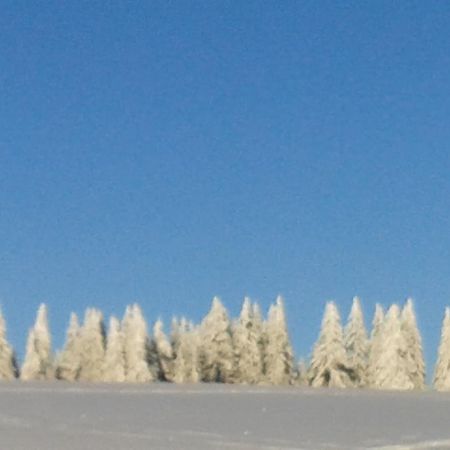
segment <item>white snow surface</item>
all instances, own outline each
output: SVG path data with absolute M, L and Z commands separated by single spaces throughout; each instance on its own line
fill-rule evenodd
M 43 381 L 26 383 L 16 382 L 0 384 L 0 448 L 19 450 L 91 450 L 190 449 L 194 450 L 227 449 L 243 450 L 254 449 L 384 449 L 450 449 L 450 394 L 433 392 L 391 392 L 300 388 L 296 387 L 254 387 L 206 384 L 190 385 L 177 385 L 154 383 L 142 385 L 120 384 L 90 384 Z

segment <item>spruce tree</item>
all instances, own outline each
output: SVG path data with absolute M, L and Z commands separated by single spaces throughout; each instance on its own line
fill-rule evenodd
M 382 348 L 383 342 L 382 328 L 384 320 L 384 310 L 380 304 L 376 304 L 375 309 L 374 318 L 373 318 L 371 335 L 369 345 L 368 379 L 368 385 L 375 388 L 375 378 L 376 370 Z
M 163 329 L 163 323 L 161 319 L 158 319 L 155 323 L 153 329 L 153 337 L 152 341 L 151 352 L 154 356 L 154 358 L 157 362 L 158 374 L 158 378 L 162 381 L 173 381 L 174 374 L 173 373 L 174 368 L 173 367 L 174 355 L 172 346 Z
M 414 389 L 414 384 L 411 378 L 406 338 L 403 332 L 400 316 L 400 308 L 395 304 L 390 307 L 381 330 L 382 336 L 382 342 L 379 355 L 374 374 L 374 387 L 380 389 L 407 390 Z
M 255 323 L 255 318 L 252 305 L 249 298 L 245 297 L 239 319 L 234 327 L 233 334 L 233 344 L 235 355 L 235 382 L 249 384 L 254 384 L 262 381 L 263 371 L 263 363 L 260 343 L 261 339 L 261 330 L 257 323 Z
M 266 327 L 266 340 L 264 360 L 265 377 L 265 381 L 271 384 L 278 385 L 289 384 L 292 382 L 294 369 L 294 360 L 293 353 L 289 338 L 286 321 L 283 300 L 279 295 L 275 303 L 269 309 L 268 317 Z
M 233 381 L 234 357 L 229 317 L 226 310 L 218 297 L 214 297 L 211 308 L 209 312 L 202 321 L 200 329 L 200 340 L 201 344 L 200 351 L 200 363 L 202 380 L 206 382 L 219 382 L 228 383 Z
M 352 383 L 347 357 L 344 345 L 344 340 L 340 317 L 338 310 L 334 302 L 328 302 L 326 306 L 319 337 L 314 348 L 310 366 L 309 374 L 310 384 L 314 387 L 336 387 L 341 388 L 350 387 Z
M 6 336 L 6 324 L 2 313 L 0 310 L 0 380 L 11 380 L 17 377 L 18 373 L 14 352 L 12 348 L 8 342 Z
M 442 326 L 440 345 L 439 345 L 437 362 L 436 364 L 433 384 L 435 389 L 442 391 L 450 391 L 450 308 L 446 306 L 445 314 Z
M 176 383 L 196 383 L 200 380 L 201 376 L 199 368 L 199 335 L 198 328 L 184 319 L 182 319 L 178 329 L 178 338 L 175 343 L 174 350 L 175 358 L 173 368 L 173 381 Z
M 83 326 L 80 333 L 80 363 L 79 380 L 93 382 L 103 380 L 103 369 L 105 354 L 105 333 L 102 312 L 96 309 L 88 308 L 86 312 Z
M 103 381 L 108 382 L 125 382 L 125 367 L 124 344 L 124 339 L 119 320 L 113 316 L 110 319 L 107 340 L 103 369 Z
M 416 316 L 412 299 L 408 299 L 402 311 L 401 318 L 403 332 L 406 340 L 408 355 L 409 373 L 415 389 L 424 389 L 425 385 L 425 365 L 422 346 L 422 339 L 417 324 Z
M 61 380 L 74 381 L 78 379 L 80 368 L 80 327 L 76 313 L 71 313 L 70 317 L 69 326 L 67 330 L 65 347 L 58 357 L 56 371 L 56 377 Z
M 21 372 L 21 379 L 26 381 L 35 380 L 45 380 L 53 378 L 54 374 L 52 365 L 51 340 L 48 324 L 47 313 L 47 307 L 42 303 L 39 308 L 34 326 L 30 331 L 28 337 L 25 357 Z
M 267 339 L 267 324 L 263 317 L 260 306 L 256 301 L 252 305 L 253 322 L 254 326 L 255 334 L 259 336 L 258 344 L 260 351 L 262 362 L 262 369 L 263 379 L 264 381 L 266 371 L 265 368 L 266 353 Z
M 364 320 L 359 298 L 354 296 L 352 307 L 344 333 L 345 345 L 348 361 L 348 367 L 351 372 L 351 377 L 354 382 L 355 386 L 362 387 L 367 386 L 368 370 L 368 342 L 367 333 L 364 324 Z
M 147 382 L 154 381 L 157 377 L 155 365 L 153 361 L 150 362 L 150 346 L 147 329 L 147 325 L 140 308 L 137 304 L 127 307 L 122 323 L 122 327 L 124 335 L 125 357 L 125 369 L 126 381 L 131 382 Z

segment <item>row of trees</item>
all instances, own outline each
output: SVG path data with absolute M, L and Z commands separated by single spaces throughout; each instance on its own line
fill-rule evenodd
M 24 361 L 19 372 L 13 350 L 7 341 L 5 322 L 0 313 L 0 379 L 7 380 L 19 377 L 23 380 L 37 380 L 56 379 L 74 381 L 137 382 L 166 381 L 180 383 L 211 382 L 284 385 L 295 384 L 317 387 L 368 387 L 382 389 L 423 389 L 425 385 L 425 368 L 421 340 L 412 301 L 408 300 L 402 309 L 394 303 L 385 314 L 380 304 L 376 306 L 370 338 L 366 330 L 359 299 L 354 299 L 346 327 L 343 329 L 338 309 L 333 302 L 327 303 L 319 336 L 308 365 L 303 361 L 296 363 L 289 338 L 283 302 L 280 296 L 270 307 L 266 319 L 262 317 L 259 306 L 245 298 L 239 318 L 231 321 L 220 300 L 215 297 L 209 312 L 200 324 L 196 325 L 184 319 L 173 319 L 170 337 L 165 334 L 161 320 L 156 321 L 151 337 L 140 307 L 136 304 L 127 307 L 122 321 L 112 316 L 106 333 L 102 313 L 96 309 L 87 309 L 81 326 L 75 313 L 71 313 L 65 347 L 53 357 L 46 305 L 41 305 L 38 311 L 36 321 L 29 333 Z M 450 390 L 450 309 L 446 309 L 434 381 L 437 390 Z

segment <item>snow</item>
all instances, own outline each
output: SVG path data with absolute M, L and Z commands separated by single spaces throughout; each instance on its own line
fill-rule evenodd
M 56 382 L 0 383 L 0 425 L 1 449 L 53 450 L 176 449 L 208 450 L 213 449 L 347 449 L 395 449 L 399 450 L 410 449 L 450 448 L 450 430 L 447 425 L 450 414 L 450 394 L 434 392 L 392 392 L 276 387 L 250 387 L 227 385 L 175 385 L 160 383 L 140 385 L 123 384 L 109 385 Z

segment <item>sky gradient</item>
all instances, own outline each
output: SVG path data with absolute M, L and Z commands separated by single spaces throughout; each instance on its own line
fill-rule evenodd
M 70 311 L 82 314 L 86 306 L 98 306 L 104 313 L 122 315 L 126 304 L 139 301 L 150 323 L 160 316 L 168 324 L 172 315 L 184 315 L 199 321 L 217 294 L 234 316 L 246 294 L 266 308 L 280 292 L 285 297 L 292 340 L 298 356 L 307 356 L 317 335 L 325 302 L 334 298 L 346 318 L 353 295 L 360 295 L 369 324 L 376 301 L 386 305 L 414 297 L 429 365 L 434 359 L 444 308 L 450 301 L 450 31 L 450 6 L 447 2 L 329 1 L 277 2 L 179 1 L 126 2 L 0 1 L 0 299 L 13 345 L 21 355 L 39 302 L 47 302 L 56 347 L 61 347 Z

